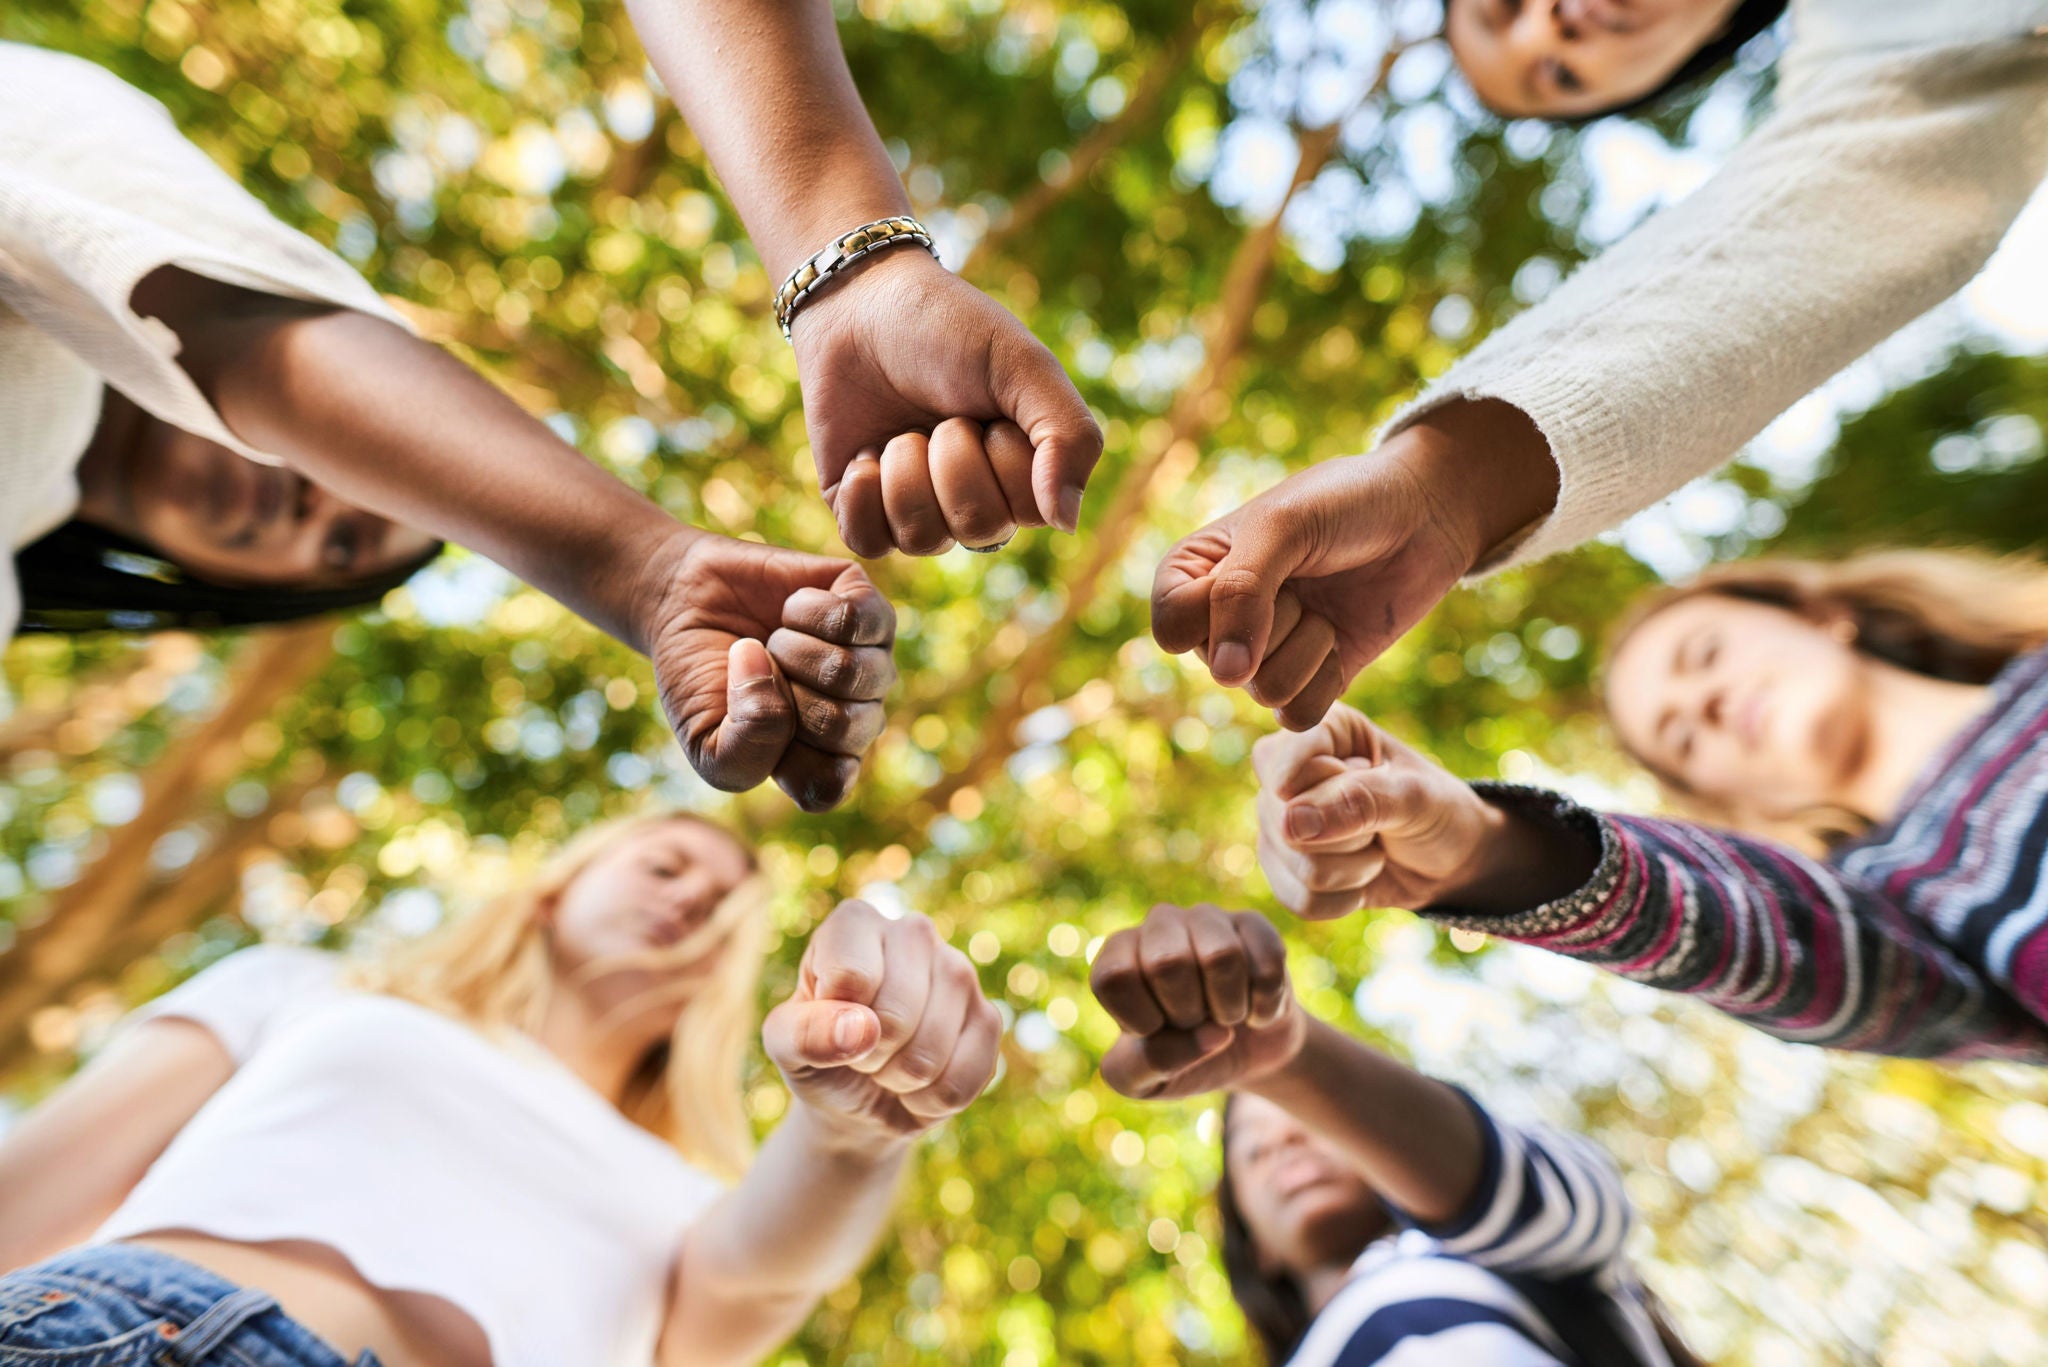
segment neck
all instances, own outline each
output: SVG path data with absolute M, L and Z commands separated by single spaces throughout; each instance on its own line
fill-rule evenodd
M 99 421 L 77 468 L 80 491 L 79 519 L 125 535 L 136 536 L 139 529 L 133 506 L 133 464 L 147 431 L 147 416 L 115 389 L 104 389 Z
M 1872 667 L 1870 723 L 1864 753 L 1837 798 L 1840 805 L 1873 821 L 1885 822 L 1895 818 L 1909 789 L 1940 752 L 1987 705 L 1990 691 L 1986 686 L 1942 681 L 1882 663 Z
M 594 989 L 580 991 L 564 986 L 549 994 L 547 1009 L 533 1038 L 615 1107 L 624 1103 L 627 1088 L 648 1053 L 667 1036 L 675 1021 L 673 1006 L 654 1005 L 635 1012 L 625 991 Z
M 1299 1276 L 1300 1283 L 1310 1317 L 1319 1315 L 1349 1279 L 1352 1271 L 1352 1263 L 1321 1265 Z

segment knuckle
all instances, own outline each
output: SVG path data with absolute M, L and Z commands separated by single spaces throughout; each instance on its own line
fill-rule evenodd
M 1251 571 L 1239 568 L 1220 568 L 1212 573 L 1210 591 L 1212 600 L 1236 603 L 1265 600 L 1270 594 L 1262 578 Z
M 890 1072 L 908 1083 L 915 1090 L 925 1090 L 940 1081 L 945 1062 L 931 1047 L 906 1046 L 890 1063 Z

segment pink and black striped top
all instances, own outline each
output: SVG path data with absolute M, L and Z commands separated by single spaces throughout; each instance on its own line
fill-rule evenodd
M 2047 649 L 2018 658 L 1994 680 L 1990 707 L 1950 743 L 1909 792 L 1897 819 L 1818 862 L 1777 843 L 1685 822 L 1591 812 L 1552 792 L 1508 785 L 1477 784 L 1490 801 L 1576 826 L 1598 840 L 1603 855 L 1591 880 L 1568 897 L 1505 917 L 1430 911 L 1431 918 L 1562 953 L 1651 986 L 1696 995 L 1732 1016 L 1787 1040 L 1893 1055 L 1954 1059 L 1993 1057 L 2048 1063 L 2048 657 Z

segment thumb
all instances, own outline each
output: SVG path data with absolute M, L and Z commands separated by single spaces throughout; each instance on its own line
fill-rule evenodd
M 1268 519 L 1252 516 L 1241 521 L 1233 531 L 1230 549 L 1209 575 L 1209 667 L 1216 682 L 1230 688 L 1248 683 L 1263 660 L 1271 643 L 1276 598 L 1300 561 L 1301 547 Z
M 1300 846 L 1325 845 L 1342 841 L 1356 841 L 1384 828 L 1395 814 L 1386 769 L 1354 762 L 1346 764 L 1341 772 L 1316 784 L 1285 804 L 1282 829 L 1289 844 Z
M 734 642 L 728 649 L 725 715 L 694 759 L 698 772 L 715 787 L 725 791 L 743 791 L 759 785 L 770 776 L 796 733 L 796 716 L 792 698 L 764 644 L 745 637 Z
M 768 1056 L 783 1070 L 835 1068 L 853 1063 L 871 1051 L 881 1038 L 879 1017 L 869 1007 L 841 1001 L 819 1000 L 788 1000 L 770 1012 L 763 1025 L 763 1043 Z
M 1026 334 L 1027 346 L 1003 349 L 991 357 L 990 389 L 1002 411 L 1026 434 L 1033 448 L 1032 475 L 1033 495 L 1040 513 L 1050 525 L 1072 534 L 1077 528 L 1085 486 L 1103 450 L 1103 435 L 1089 408 L 1058 361 L 1046 347 Z
M 1235 1033 L 1230 1027 L 1207 1021 L 1193 1030 L 1165 1029 L 1146 1036 L 1123 1034 L 1104 1055 L 1099 1068 L 1105 1082 L 1121 1095 L 1143 1100 L 1163 1092 L 1180 1074 L 1223 1053 L 1235 1041 Z

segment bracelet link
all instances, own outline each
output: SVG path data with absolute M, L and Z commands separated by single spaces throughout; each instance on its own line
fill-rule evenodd
M 900 243 L 912 243 L 939 257 L 931 232 L 921 223 L 910 216 L 893 216 L 864 224 L 834 240 L 795 268 L 774 295 L 775 318 L 786 340 L 790 339 L 793 320 L 802 304 L 863 256 Z

